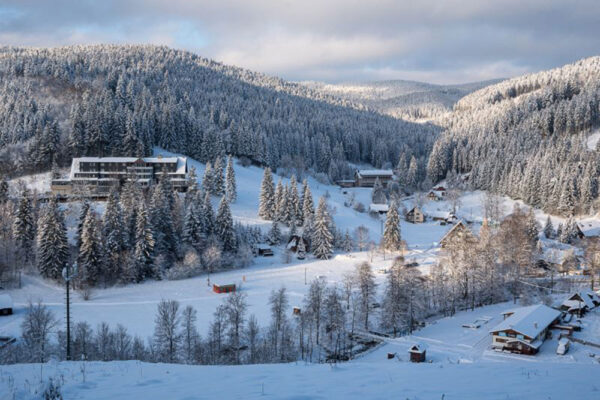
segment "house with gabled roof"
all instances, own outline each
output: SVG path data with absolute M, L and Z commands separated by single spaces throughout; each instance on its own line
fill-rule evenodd
M 475 243 L 477 240 L 477 238 L 472 232 L 466 224 L 460 219 L 442 238 L 440 241 L 441 248 L 447 247 L 451 243 L 457 241 L 461 241 L 466 240 Z
M 492 336 L 492 348 L 503 351 L 531 355 L 536 354 L 544 341 L 551 326 L 559 322 L 562 312 L 541 304 L 539 304 L 507 311 L 503 314 L 505 319 L 495 327 L 489 331 Z

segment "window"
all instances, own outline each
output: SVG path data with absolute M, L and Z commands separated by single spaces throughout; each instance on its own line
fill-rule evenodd
M 506 337 L 506 335 L 507 337 L 506 332 L 499 332 L 499 334 L 497 335 L 504 337 Z
M 524 336 L 520 334 L 518 334 L 517 337 L 517 339 L 524 340 Z

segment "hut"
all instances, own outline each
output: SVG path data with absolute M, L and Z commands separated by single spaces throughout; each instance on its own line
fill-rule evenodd
M 426 349 L 424 345 L 425 344 L 418 343 L 420 344 L 414 344 L 409 350 L 410 361 L 413 362 L 418 363 L 427 361 L 426 360 Z
M 372 203 L 369 207 L 369 211 L 370 213 L 381 214 L 379 215 L 386 214 L 389 210 L 389 205 L 387 204 L 376 204 Z
M 220 294 L 223 293 L 228 293 L 235 292 L 236 290 L 236 286 L 235 284 L 231 284 L 221 285 L 213 284 L 213 291 Z
M 309 243 L 307 239 L 298 235 L 292 235 L 289 240 L 286 248 L 290 251 L 294 253 L 298 252 L 298 246 L 301 240 L 303 241 L 305 249 L 303 250 L 306 252 L 310 251 L 309 247 Z
M 260 243 L 256 245 L 255 249 L 256 255 L 265 257 L 274 255 L 272 248 L 267 244 L 263 243 Z

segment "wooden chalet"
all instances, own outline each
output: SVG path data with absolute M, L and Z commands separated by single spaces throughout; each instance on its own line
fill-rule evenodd
M 569 313 L 574 314 L 580 317 L 589 311 L 595 308 L 600 305 L 600 297 L 595 292 L 589 291 L 582 291 L 571 294 L 567 299 L 565 299 L 560 306 L 560 309 Z
M 425 220 L 425 216 L 423 212 L 417 207 L 414 207 L 406 213 L 405 218 L 406 221 L 414 223 L 423 223 Z
M 580 220 L 576 224 L 578 237 L 582 239 L 587 239 L 596 238 L 600 237 L 600 218 L 595 217 L 593 218 L 589 218 Z
M 501 351 L 507 351 L 521 354 L 532 355 L 537 353 L 541 345 L 545 340 L 549 329 L 560 321 L 561 312 L 552 308 L 539 304 L 508 311 L 503 313 L 505 319 L 489 332 L 492 336 L 492 348 Z
M 260 243 L 255 246 L 255 253 L 257 256 L 261 256 L 266 257 L 275 255 L 274 254 L 272 248 L 268 244 Z
M 427 361 L 426 360 L 426 348 L 424 344 L 416 344 L 412 346 L 411 347 L 408 352 L 409 352 L 410 360 L 412 362 L 418 363 Z
M 464 240 L 475 243 L 477 241 L 477 237 L 473 234 L 466 224 L 460 219 L 442 238 L 439 243 L 443 249 L 453 242 L 459 242 Z
M 378 178 L 384 188 L 389 182 L 393 179 L 394 175 L 392 170 L 356 170 L 355 175 L 355 186 L 362 187 L 373 187 Z
M 369 205 L 369 212 L 372 213 L 381 214 L 379 215 L 386 214 L 389 210 L 389 205 L 387 204 L 375 204 L 373 203 Z
M 435 201 L 439 201 L 442 199 L 433 191 L 429 191 L 426 197 L 430 200 Z
M 301 239 L 303 241 L 305 248 L 305 252 L 309 252 L 310 251 L 309 247 L 309 243 L 307 239 L 298 235 L 295 235 L 291 236 L 287 244 L 286 248 L 292 252 L 296 253 L 298 251 L 298 247 Z
M 236 286 L 235 284 L 231 284 L 221 285 L 213 284 L 213 292 L 221 294 L 224 293 L 228 293 L 235 292 L 236 290 Z

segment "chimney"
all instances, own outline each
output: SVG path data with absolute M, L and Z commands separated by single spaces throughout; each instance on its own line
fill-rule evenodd
M 534 328 L 538 329 L 536 328 L 538 328 L 538 323 L 536 322 L 534 322 Z

